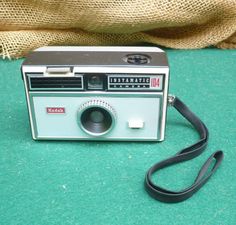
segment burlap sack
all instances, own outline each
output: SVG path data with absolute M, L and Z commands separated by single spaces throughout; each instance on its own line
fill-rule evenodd
M 222 48 L 236 48 L 236 0 L 0 0 L 0 56 L 4 57 L 13 58 L 24 56 L 27 52 L 40 46 L 49 45 L 131 45 L 143 42 L 152 43 L 173 48 L 200 48 L 212 45 Z

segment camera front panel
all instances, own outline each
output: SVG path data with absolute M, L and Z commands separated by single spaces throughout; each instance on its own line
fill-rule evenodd
M 108 140 L 155 140 L 159 139 L 160 121 L 160 113 L 161 109 L 162 95 L 145 95 L 137 94 L 122 95 L 118 93 L 110 93 L 106 95 L 92 93 L 88 95 L 84 96 L 80 93 L 73 93 L 63 96 L 60 94 L 48 94 L 38 93 L 31 96 L 32 116 L 34 123 L 34 133 L 36 139 L 85 139 Z

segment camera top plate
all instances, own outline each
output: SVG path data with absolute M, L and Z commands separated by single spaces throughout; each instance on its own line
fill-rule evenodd
M 102 66 L 110 67 L 108 66 L 129 67 L 168 67 L 168 63 L 167 58 L 165 52 L 160 49 L 156 47 L 91 47 L 80 47 L 70 46 L 66 47 L 54 46 L 45 47 L 39 48 L 29 54 L 23 64 L 23 66 L 43 66 L 41 65 L 48 66 L 95 66 L 104 67 Z

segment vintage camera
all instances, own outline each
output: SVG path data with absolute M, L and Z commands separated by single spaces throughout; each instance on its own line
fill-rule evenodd
M 37 49 L 27 56 L 22 65 L 22 72 L 25 88 L 32 134 L 33 139 L 47 139 L 53 140 L 57 139 L 66 140 L 101 140 L 124 141 L 160 141 L 164 140 L 166 116 L 169 74 L 169 70 L 167 58 L 165 52 L 156 47 L 45 47 Z
M 193 184 L 179 191 L 171 191 L 157 185 L 152 180 L 152 175 L 159 170 L 177 163 L 192 159 L 202 153 L 208 142 L 208 130 L 205 124 L 176 96 L 168 95 L 169 69 L 166 54 L 160 49 L 156 47 L 44 47 L 36 50 L 30 54 L 22 64 L 22 74 L 25 86 L 26 95 L 33 140 L 88 140 L 121 141 L 164 141 L 166 119 L 167 103 L 174 107 L 195 129 L 199 134 L 199 140 L 194 144 L 183 149 L 174 155 L 155 164 L 147 172 L 145 178 L 145 188 L 152 197 L 160 201 L 173 203 L 183 201 L 189 198 L 205 184 L 223 161 L 223 151 L 217 151 L 210 156 L 204 164 Z

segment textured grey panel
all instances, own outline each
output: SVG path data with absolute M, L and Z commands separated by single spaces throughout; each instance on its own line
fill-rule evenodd
M 151 57 L 150 63 L 138 65 L 134 64 L 130 64 L 126 62 L 122 59 L 127 55 L 134 54 L 134 52 L 91 52 L 62 51 L 49 51 L 37 52 L 38 51 L 30 53 L 24 62 L 22 66 L 31 65 L 35 65 L 58 66 L 66 66 L 64 65 L 73 66 L 116 66 L 139 67 L 168 67 L 168 62 L 166 56 L 164 52 L 151 52 L 149 53 L 145 52 L 145 54 Z M 140 53 L 135 52 L 135 55 Z M 140 54 L 144 54 L 141 51 Z

